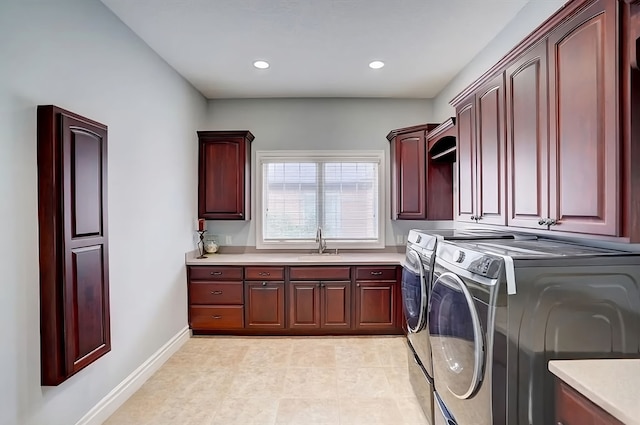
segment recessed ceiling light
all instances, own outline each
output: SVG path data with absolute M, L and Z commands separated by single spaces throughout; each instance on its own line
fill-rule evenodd
M 379 69 L 385 66 L 384 62 L 376 60 L 377 61 L 372 61 L 369 65 L 370 68 L 375 69 Z
M 270 66 L 268 62 L 262 60 L 258 60 L 253 63 L 254 67 L 255 67 L 259 69 L 266 69 Z

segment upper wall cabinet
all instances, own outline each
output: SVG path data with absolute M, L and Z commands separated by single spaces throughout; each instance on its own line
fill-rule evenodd
M 479 222 L 486 224 L 506 224 L 505 183 L 505 123 L 504 100 L 504 76 L 500 74 L 468 98 L 461 102 L 457 109 L 458 137 L 458 160 L 457 164 L 458 180 L 458 208 L 457 217 L 458 221 Z
M 548 140 L 547 136 L 548 116 L 547 91 L 547 58 L 546 43 L 541 42 L 507 68 L 506 73 L 507 143 L 507 195 L 508 203 L 507 207 L 508 225 L 524 227 L 541 228 L 539 221 L 548 215 Z
M 459 201 L 457 220 L 533 228 L 537 229 L 623 237 L 632 242 L 640 241 L 640 191 L 632 189 L 635 182 L 640 182 L 640 125 L 633 124 L 640 111 L 640 77 L 634 67 L 637 24 L 640 20 L 639 5 L 615 0 L 575 0 L 568 3 L 478 80 L 452 101 L 458 114 Z
M 619 158 L 617 88 L 616 42 L 618 30 L 616 23 L 616 1 L 602 0 L 593 3 L 550 34 L 548 40 L 549 100 L 550 111 L 549 130 L 549 212 L 547 225 L 556 227 L 560 230 L 608 235 L 618 235 L 618 178 Z
M 198 217 L 206 219 L 237 220 L 250 220 L 250 181 L 251 159 L 251 143 L 255 137 L 248 131 L 199 131 L 198 204 Z
M 451 164 L 441 164 L 429 160 L 427 156 L 427 132 L 437 127 L 436 123 L 416 126 L 393 130 L 386 137 L 391 143 L 391 174 L 392 178 L 391 189 L 392 219 L 409 220 L 452 220 L 452 174 L 442 169 L 451 169 Z
M 47 386 L 59 384 L 110 351 L 109 275 L 107 217 L 107 126 L 57 107 L 49 105 L 38 107 L 38 173 L 40 289 L 41 384 Z

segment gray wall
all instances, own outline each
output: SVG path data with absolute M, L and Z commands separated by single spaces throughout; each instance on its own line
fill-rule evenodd
M 386 182 L 389 182 L 389 143 L 386 136 L 392 129 L 433 122 L 432 102 L 428 100 L 376 99 L 338 99 L 315 98 L 311 99 L 258 99 L 210 100 L 207 120 L 203 130 L 250 130 L 255 136 L 252 148 L 254 159 L 252 163 L 255 171 L 255 152 L 259 150 L 340 150 L 363 149 L 384 150 L 386 157 Z M 248 222 L 212 221 L 208 222 L 208 231 L 220 236 L 219 244 L 224 245 L 255 246 L 255 219 Z M 386 184 L 386 245 L 402 245 L 409 229 L 415 227 L 427 228 L 447 223 L 416 221 L 390 221 L 389 191 L 390 185 Z M 252 173 L 252 187 L 255 187 L 255 173 Z M 254 209 L 252 217 L 257 215 Z
M 0 8 L 0 295 L 0 425 L 72 425 L 118 384 L 186 325 L 186 304 L 184 252 L 194 248 L 192 237 L 196 213 L 196 183 L 197 145 L 194 130 L 200 126 L 206 110 L 206 100 L 142 42 L 98 0 L 1 0 Z M 58 387 L 40 387 L 40 370 L 37 173 L 36 158 L 36 108 L 37 104 L 55 104 L 106 124 L 109 128 L 108 177 L 109 202 L 112 351 Z
M 557 10 L 565 4 L 567 0 L 531 0 L 497 36 L 457 74 L 439 94 L 433 100 L 433 116 L 437 123 L 455 115 L 455 110 L 450 106 L 449 102 L 502 58 L 514 47 Z

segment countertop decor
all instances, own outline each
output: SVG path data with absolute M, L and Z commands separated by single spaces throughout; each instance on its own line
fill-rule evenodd
M 570 386 L 617 419 L 628 425 L 640 425 L 640 404 L 639 400 L 640 380 L 640 359 L 590 359 L 586 360 L 554 360 L 549 362 L 549 370 Z

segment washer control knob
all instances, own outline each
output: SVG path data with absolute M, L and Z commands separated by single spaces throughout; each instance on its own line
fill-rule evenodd
M 463 262 L 465 258 L 465 254 L 464 252 L 460 250 L 456 250 L 453 254 L 453 261 L 457 263 L 461 263 Z

